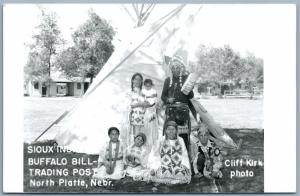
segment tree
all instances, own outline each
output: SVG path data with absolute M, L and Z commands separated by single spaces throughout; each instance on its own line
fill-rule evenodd
M 242 58 L 239 53 L 233 50 L 230 46 L 226 45 L 224 47 L 212 48 L 214 47 L 209 48 L 204 45 L 200 45 L 196 53 L 197 59 L 194 70 L 198 71 L 203 82 L 214 83 L 221 87 L 221 83 L 224 82 L 230 81 L 237 84 L 242 80 L 245 80 L 247 77 L 253 84 L 258 82 L 263 83 L 263 61 L 252 54 L 248 53 L 246 57 Z
M 78 57 L 78 52 L 77 52 L 75 47 L 69 47 L 61 52 L 56 59 L 55 65 L 56 63 L 57 68 L 64 72 L 65 75 L 70 78 L 73 77 L 80 77 L 80 72 L 78 71 L 80 68 L 80 60 Z
M 254 55 L 250 53 L 249 52 L 245 58 L 245 65 L 247 68 L 247 69 L 244 74 L 247 74 L 250 81 L 256 83 L 263 83 L 263 60 L 254 56 Z
M 201 71 L 200 72 L 202 78 L 206 81 L 214 82 L 219 84 L 221 82 L 225 81 L 230 80 L 236 77 L 236 70 L 240 68 L 240 58 L 239 54 L 233 51 L 229 46 L 225 46 L 221 48 L 209 48 L 203 45 L 202 45 L 198 47 L 197 56 L 197 66 L 199 66 Z
M 28 59 L 27 63 L 24 69 L 25 73 L 27 79 L 34 78 L 41 80 L 46 81 L 51 79 L 51 70 L 53 63 L 53 57 L 57 54 L 57 50 L 60 45 L 64 43 L 64 41 L 61 37 L 61 33 L 58 27 L 57 22 L 57 16 L 55 12 L 48 11 L 40 7 L 42 22 L 36 27 L 37 33 L 32 36 L 33 40 L 33 44 L 29 44 L 30 53 L 29 51 Z
M 41 51 L 30 51 L 28 57 L 27 63 L 25 67 L 24 66 L 25 78 L 25 82 L 29 81 L 30 80 L 36 80 L 44 82 L 50 80 L 48 69 L 48 67 L 45 62 L 47 62 L 47 55 L 44 53 L 47 51 L 43 50 Z
M 57 65 L 67 76 L 71 77 L 75 77 L 90 78 L 91 83 L 93 79 L 98 73 L 114 51 L 114 47 L 112 43 L 112 40 L 115 34 L 114 30 L 107 21 L 99 17 L 93 10 L 89 10 L 89 17 L 87 21 L 83 24 L 74 32 L 72 36 L 74 45 L 63 52 L 61 54 L 57 61 Z

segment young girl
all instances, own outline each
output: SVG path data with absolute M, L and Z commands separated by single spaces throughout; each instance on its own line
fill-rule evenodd
M 125 161 L 124 159 L 126 170 L 126 175 L 132 177 L 134 181 L 135 180 L 143 181 L 143 180 L 147 181 L 149 179 L 148 175 L 149 173 L 146 167 L 147 165 L 148 155 L 149 153 L 146 148 L 144 144 L 145 144 L 147 140 L 145 134 L 141 133 L 139 133 L 135 136 L 134 140 L 134 144 L 128 147 L 125 151 Z
M 156 111 L 157 97 L 157 93 L 155 89 L 153 87 L 153 83 L 151 79 L 145 79 L 144 83 L 144 87 L 146 87 L 142 89 L 142 94 L 145 98 L 147 103 L 148 103 L 148 107 L 145 108 L 145 114 L 144 118 L 145 122 L 145 132 L 144 132 L 147 138 L 147 144 L 146 142 L 147 147 L 151 149 L 151 147 L 155 144 L 158 139 L 159 135 L 158 130 L 158 120 Z
M 98 162 L 98 166 L 93 177 L 95 178 L 102 179 L 112 179 L 117 180 L 123 178 L 125 175 L 123 157 L 124 148 L 123 144 L 119 141 L 119 137 L 120 133 L 117 127 L 112 127 L 108 129 L 108 134 L 110 139 L 109 141 L 100 152 L 99 155 Z
M 126 112 L 124 112 L 124 120 L 122 123 L 122 129 L 121 139 L 126 147 L 126 148 L 130 146 L 134 143 L 134 136 L 140 132 L 145 133 L 144 129 L 145 125 L 144 121 L 145 107 L 147 106 L 145 98 L 142 94 L 143 81 L 143 77 L 140 73 L 136 73 L 132 76 L 131 81 L 131 90 L 126 95 L 126 99 L 127 103 L 123 103 L 127 106 Z

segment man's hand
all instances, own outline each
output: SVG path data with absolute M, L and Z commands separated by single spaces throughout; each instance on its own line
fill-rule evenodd
M 167 99 L 168 103 L 172 104 L 173 102 L 174 104 L 175 99 L 176 98 L 172 97 Z

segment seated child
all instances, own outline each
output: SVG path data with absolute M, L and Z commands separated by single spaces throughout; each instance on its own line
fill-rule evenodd
M 191 132 L 191 155 L 190 153 L 192 167 L 196 177 L 200 177 L 204 175 L 204 176 L 209 178 L 212 176 L 217 178 L 221 178 L 222 174 L 220 170 L 222 166 L 222 156 L 220 152 L 220 149 L 216 147 L 214 143 L 210 140 L 209 139 L 209 134 L 207 126 L 205 124 L 201 124 L 199 127 L 198 136 L 198 141 L 195 137 L 196 133 Z
M 112 127 L 108 129 L 108 134 L 110 139 L 101 151 L 100 150 L 98 161 L 98 166 L 94 173 L 93 178 L 104 179 L 111 179 L 115 180 L 123 178 L 125 175 L 123 157 L 124 145 L 119 141 L 119 137 L 120 133 L 117 127 Z
M 147 150 L 145 145 L 146 141 L 146 137 L 144 133 L 139 133 L 135 136 L 134 140 L 134 144 L 128 147 L 125 152 L 125 159 L 126 175 L 132 177 L 134 181 L 135 180 L 143 180 L 147 181 L 149 177 L 148 176 L 149 173 L 147 169 L 146 169 L 148 157 L 149 152 Z
M 215 148 L 215 149 L 212 155 L 213 164 L 212 171 L 212 176 L 215 178 L 222 178 L 223 176 L 222 172 L 220 170 L 222 167 L 222 163 L 223 159 L 222 154 L 219 148 Z
M 190 145 L 194 144 L 198 142 L 199 142 L 198 133 L 199 127 L 201 126 L 195 126 L 197 127 L 192 127 L 192 129 L 190 135 Z

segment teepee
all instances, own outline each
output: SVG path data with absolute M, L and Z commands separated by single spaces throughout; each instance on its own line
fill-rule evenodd
M 122 131 L 124 124 L 124 112 L 128 110 L 129 103 L 126 95 L 130 90 L 132 75 L 137 72 L 141 73 L 145 78 L 151 78 L 160 97 L 164 79 L 169 75 L 169 70 L 164 59 L 166 54 L 172 55 L 177 47 L 182 47 L 184 42 L 182 37 L 186 32 L 190 30 L 191 24 L 200 10 L 198 5 L 190 6 L 180 5 L 164 15 L 154 22 L 150 24 L 145 24 L 146 20 L 153 9 L 154 5 L 148 6 L 140 6 L 140 11 L 138 6 L 134 6 L 134 10 L 136 14 L 140 13 L 142 16 L 138 17 L 135 27 L 130 35 L 126 35 L 126 38 L 116 43 L 114 52 L 108 61 L 96 77 L 78 105 L 66 114 L 62 120 L 39 139 L 55 139 L 59 145 L 63 146 L 73 151 L 91 154 L 96 154 L 108 138 L 107 131 L 109 127 L 115 126 L 120 128 L 122 139 Z M 208 126 L 213 136 L 222 143 L 232 147 L 237 146 L 221 127 L 217 125 L 200 104 L 198 101 L 192 100 L 197 111 Z M 163 116 L 160 119 L 160 133 L 162 130 L 162 123 Z

